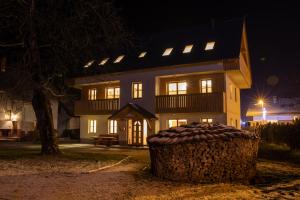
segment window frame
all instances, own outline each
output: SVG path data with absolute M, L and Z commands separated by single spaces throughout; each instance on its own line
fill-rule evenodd
M 88 90 L 88 100 L 97 100 L 97 88 L 91 88 L 89 89 Z
M 108 120 L 108 134 L 117 134 L 118 130 L 117 131 L 118 127 L 118 123 L 117 120 Z
M 141 99 L 143 96 L 143 83 L 141 82 L 132 82 L 132 99 Z M 135 86 L 136 84 L 137 86 L 137 91 L 135 91 Z M 135 96 L 135 92 L 136 92 L 137 96 Z
M 201 118 L 201 122 L 204 123 L 213 123 L 213 118 Z
M 171 81 L 167 83 L 167 94 L 170 95 L 182 95 L 187 94 L 187 81 Z M 176 84 L 176 94 L 170 94 L 170 92 L 169 85 L 171 84 Z M 186 86 L 184 87 L 186 87 L 185 90 L 179 90 L 179 84 L 181 83 L 185 83 Z M 185 93 L 179 93 L 179 91 L 185 91 Z
M 200 93 L 209 93 L 213 93 L 213 80 L 210 78 L 206 78 L 208 79 L 201 79 L 200 82 Z M 205 92 L 204 91 L 203 82 L 205 82 Z M 210 85 L 212 86 L 208 87 L 209 83 L 208 85 L 208 81 L 210 81 Z M 210 92 L 208 91 L 210 88 Z
M 89 119 L 88 122 L 88 134 L 93 134 L 97 133 L 97 120 L 93 119 Z
M 180 125 L 186 125 L 187 123 L 187 119 L 168 119 L 167 122 L 168 128 L 172 128 L 175 127 L 179 127 L 179 121 L 185 121 L 185 123 Z M 172 127 L 170 125 L 170 121 L 176 121 L 176 126 L 172 126 Z
M 105 90 L 105 99 L 119 99 L 120 97 L 120 87 L 106 87 Z M 113 89 L 113 98 L 108 98 L 108 91 L 109 89 Z M 119 90 L 119 93 L 116 97 L 116 90 Z

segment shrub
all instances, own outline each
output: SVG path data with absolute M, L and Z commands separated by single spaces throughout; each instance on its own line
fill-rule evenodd
M 269 123 L 264 125 L 259 126 L 256 130 L 260 135 L 263 142 L 268 143 L 278 144 L 280 145 L 285 144 L 289 146 L 291 150 L 300 149 L 300 120 L 295 120 L 293 123 L 289 124 L 273 124 Z

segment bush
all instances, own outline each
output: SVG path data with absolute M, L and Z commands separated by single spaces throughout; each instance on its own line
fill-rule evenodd
M 256 131 L 260 134 L 262 141 L 266 143 L 278 144 L 280 145 L 285 144 L 289 146 L 291 150 L 300 149 L 300 120 L 295 120 L 293 123 L 289 124 L 275 124 L 267 123 L 269 124 L 259 126 Z

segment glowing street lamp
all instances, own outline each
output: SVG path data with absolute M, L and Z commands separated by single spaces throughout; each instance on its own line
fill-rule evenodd
M 267 110 L 266 109 L 264 106 L 264 103 L 263 99 L 259 99 L 257 104 L 260 105 L 261 105 L 262 113 L 262 118 L 264 122 L 266 119 Z

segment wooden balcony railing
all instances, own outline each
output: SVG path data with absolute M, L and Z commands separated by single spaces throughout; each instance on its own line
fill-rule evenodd
M 194 94 L 174 95 L 170 95 L 156 96 L 156 113 L 170 113 L 197 112 L 224 112 L 224 105 L 225 97 L 223 92 L 216 92 L 214 93 L 204 93 Z
M 80 115 L 99 114 L 110 114 L 114 112 L 115 111 L 119 110 L 119 99 L 102 99 L 98 100 L 88 100 L 76 101 L 75 104 L 75 115 Z

